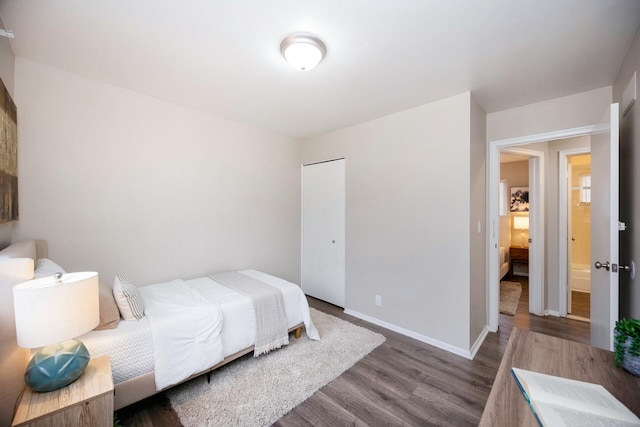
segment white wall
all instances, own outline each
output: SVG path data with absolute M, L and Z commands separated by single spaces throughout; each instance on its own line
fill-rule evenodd
M 290 138 L 216 117 L 25 60 L 16 58 L 15 96 L 19 109 L 21 218 L 14 231 L 14 239 L 41 238 L 48 240 L 50 257 L 70 271 L 97 270 L 102 280 L 110 283 L 116 273 L 126 275 L 137 285 L 178 278 L 188 278 L 228 269 L 257 268 L 299 283 L 300 213 L 299 145 Z
M 13 97 L 15 103 L 14 90 L 14 70 L 15 58 L 8 38 L 0 37 L 0 77 L 10 95 Z M 0 224 L 0 248 L 4 247 L 11 243 L 12 239 L 12 233 L 14 222 L 11 222 Z M 4 24 L 0 17 L 0 28 L 5 28 Z M 20 116 L 18 113 L 18 120 L 20 120 Z
M 470 92 L 306 140 L 302 146 L 302 162 L 307 163 L 342 157 L 346 160 L 346 308 L 465 350 L 469 348 L 470 298 L 470 241 L 469 237 L 470 211 Z M 382 307 L 374 306 L 375 294 L 382 295 Z
M 640 100 L 637 100 L 625 116 L 621 117 L 620 148 L 620 220 L 629 223 L 629 228 L 625 231 L 620 233 L 620 264 L 628 265 L 632 259 L 640 268 L 640 224 L 638 220 L 640 214 L 640 150 Z M 622 94 L 634 72 L 638 73 L 636 78 L 640 80 L 640 30 L 636 35 L 623 64 L 613 85 L 613 96 L 615 102 L 622 102 Z M 620 317 L 627 317 L 640 318 L 640 280 L 637 276 L 633 283 L 627 273 L 620 273 Z M 623 109 L 621 105 L 621 115 Z
M 487 197 L 486 186 L 486 114 L 471 95 L 470 100 L 470 118 L 471 122 L 470 145 L 470 194 L 469 198 L 470 220 L 469 228 L 470 248 L 470 337 L 469 346 L 473 345 L 488 324 L 487 304 L 488 290 L 486 279 L 487 265 L 487 237 L 485 228 L 486 220 L 486 201 Z
M 493 113 L 487 115 L 487 141 L 491 141 L 530 135 L 597 124 L 612 101 L 611 86 L 602 88 L 511 109 Z

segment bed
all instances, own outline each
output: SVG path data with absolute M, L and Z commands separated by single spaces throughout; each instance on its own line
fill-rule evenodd
M 510 270 L 509 248 L 503 246 L 499 246 L 499 252 L 500 270 L 499 277 L 501 279 L 505 277 L 505 276 Z
M 176 381 L 174 376 L 159 383 L 155 366 L 158 361 L 154 352 L 153 330 L 150 324 L 151 317 L 146 315 L 139 320 L 121 320 L 116 328 L 90 332 L 78 338 L 87 346 L 92 357 L 108 355 L 111 361 L 115 387 L 114 408 L 118 409 L 150 396 L 166 388 L 194 377 L 211 371 L 244 355 L 254 351 L 255 335 L 255 316 L 251 300 L 246 296 L 217 282 L 212 277 L 202 277 L 185 281 L 176 280 L 169 282 L 139 287 L 146 305 L 149 300 L 151 291 L 146 291 L 151 288 L 176 288 L 180 283 L 188 289 L 195 289 L 200 294 L 204 294 L 219 307 L 222 313 L 223 323 L 220 333 L 222 354 L 202 362 L 209 365 L 201 369 L 194 369 L 194 372 L 182 372 L 182 378 Z M 244 270 L 240 273 L 276 287 L 282 291 L 288 331 L 295 331 L 297 338 L 303 328 L 311 339 L 319 339 L 319 334 L 311 322 L 306 297 L 298 286 L 284 280 L 256 270 Z M 217 351 L 214 347 L 205 354 L 211 354 Z M 188 314 L 192 314 L 194 310 L 192 306 Z
M 250 352 L 257 353 L 256 342 L 256 316 L 253 303 L 250 297 L 233 288 L 224 274 L 185 280 L 178 280 L 131 288 L 133 292 L 138 292 L 144 304 L 144 314 L 132 319 L 133 312 L 123 311 L 117 293 L 114 300 L 111 286 L 104 283 L 102 277 L 100 287 L 100 324 L 98 328 L 78 338 L 86 345 L 92 357 L 106 355 L 110 357 L 115 388 L 114 408 L 118 409 L 136 402 L 174 385 L 214 370 Z M 299 338 L 303 328 L 311 339 L 319 339 L 319 335 L 311 320 L 306 298 L 300 287 L 283 279 L 255 270 L 241 270 L 232 274 L 244 280 L 257 281 L 278 291 L 282 296 L 286 321 L 286 342 L 291 331 Z M 119 276 L 114 281 L 113 288 L 130 285 Z M 54 263 L 48 262 L 46 274 L 57 268 Z M 188 305 L 188 310 L 177 304 L 177 300 Z M 35 259 L 46 256 L 44 252 L 34 255 Z M 177 346 L 186 341 L 185 347 Z

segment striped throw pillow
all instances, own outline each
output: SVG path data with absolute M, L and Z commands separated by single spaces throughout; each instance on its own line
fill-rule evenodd
M 144 303 L 140 293 L 137 287 L 129 282 L 125 277 L 118 275 L 114 278 L 113 287 L 113 291 L 114 297 L 121 315 L 124 320 L 140 320 L 144 315 Z

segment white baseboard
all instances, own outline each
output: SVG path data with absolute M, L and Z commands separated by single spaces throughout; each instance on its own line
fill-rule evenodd
M 560 317 L 560 313 L 558 311 L 552 310 L 545 310 L 545 316 L 549 316 Z
M 569 319 L 581 321 L 591 323 L 590 319 L 584 317 L 568 314 L 567 317 Z
M 487 326 L 486 326 L 480 336 L 470 351 L 459 348 L 446 343 L 398 326 L 349 309 L 345 308 L 344 313 L 366 321 L 425 343 L 431 345 L 460 356 L 470 360 L 475 356 L 488 332 Z
M 472 347 L 471 346 L 470 355 L 471 355 L 470 359 L 473 360 L 475 357 L 480 348 L 483 343 L 489 332 L 489 330 L 488 326 L 485 326 Z

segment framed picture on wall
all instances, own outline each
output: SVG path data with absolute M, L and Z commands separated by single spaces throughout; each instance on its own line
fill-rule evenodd
M 17 151 L 17 111 L 16 106 L 1 79 L 0 81 L 0 223 L 18 220 L 18 194 Z
M 529 192 L 528 187 L 511 187 L 511 197 L 510 212 L 529 212 Z

